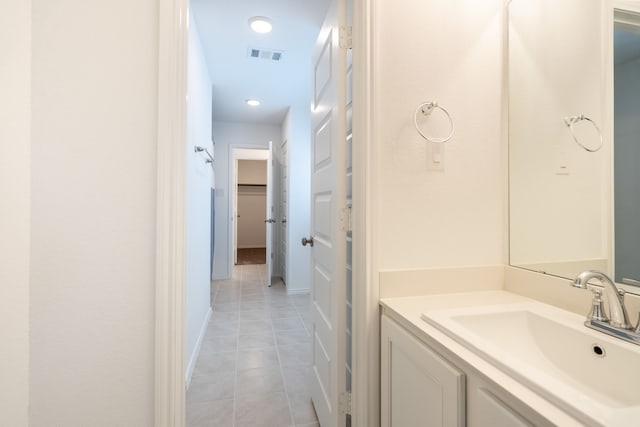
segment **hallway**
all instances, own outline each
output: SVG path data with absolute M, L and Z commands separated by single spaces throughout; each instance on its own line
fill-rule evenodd
M 212 282 L 212 317 L 206 332 L 187 395 L 187 427 L 211 426 L 256 427 L 319 426 L 311 403 L 307 383 L 311 363 L 310 322 L 310 295 L 288 296 L 282 281 L 269 288 L 266 284 L 266 265 L 241 265 L 234 267 L 233 279 Z

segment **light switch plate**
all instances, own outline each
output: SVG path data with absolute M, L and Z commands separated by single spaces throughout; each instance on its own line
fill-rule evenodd
M 445 150 L 444 143 L 440 143 L 428 141 L 427 144 L 427 170 L 434 171 L 444 171 L 445 155 Z
M 570 171 L 568 163 L 568 157 L 564 148 L 562 147 L 555 147 L 554 154 L 554 173 L 557 175 L 569 175 Z

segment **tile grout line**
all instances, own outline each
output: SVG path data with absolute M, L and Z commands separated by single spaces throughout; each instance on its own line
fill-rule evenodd
M 310 340 L 309 344 L 313 348 L 312 342 L 313 338 L 311 332 L 308 328 L 305 320 L 301 313 L 296 300 L 292 300 L 294 301 L 293 305 L 299 319 L 302 323 L 303 328 Z M 319 425 L 319 422 L 314 423 L 310 423 L 302 425 L 295 427 L 301 427 Z M 307 301 L 305 304 L 309 305 L 309 310 L 311 310 L 311 302 Z M 311 297 L 309 294 L 308 298 L 310 299 Z M 313 361 L 313 353 L 311 357 Z M 313 364 L 311 361 L 311 365 Z M 315 407 L 314 410 L 315 413 Z M 317 414 L 316 417 L 317 420 Z
M 295 300 L 293 300 L 293 305 L 297 315 L 298 319 L 302 324 L 303 328 L 308 336 L 310 337 L 310 333 L 308 329 L 307 328 L 306 323 L 303 318 L 297 305 Z M 298 426 L 301 427 L 303 426 Z
M 272 332 L 274 339 L 276 352 L 278 360 L 278 368 L 282 379 L 284 392 L 287 403 L 289 410 L 289 414 L 291 422 L 291 426 L 295 427 L 296 425 L 295 418 L 293 413 L 293 409 L 289 395 L 284 374 L 284 370 L 282 364 L 282 359 L 280 355 L 280 347 L 277 338 L 275 327 L 273 323 L 273 319 L 271 316 L 271 307 L 268 303 L 269 321 L 271 325 Z
M 297 304 L 294 301 L 294 307 L 299 319 L 302 323 L 304 329 L 309 337 L 311 337 L 311 332 L 307 327 L 304 317 L 301 314 Z
M 283 295 L 280 286 L 273 288 L 267 288 L 268 282 L 264 266 L 233 266 L 232 286 L 217 284 L 211 296 L 211 306 L 215 306 L 218 299 L 229 290 L 237 291 L 237 304 L 234 311 L 237 327 L 235 334 L 236 347 L 235 352 L 235 363 L 233 375 L 233 396 L 231 420 L 232 427 L 236 427 L 240 425 L 238 417 L 239 403 L 239 392 L 238 388 L 240 379 L 239 373 L 241 326 L 240 328 L 241 307 L 244 300 L 248 297 L 247 304 L 253 301 L 251 289 L 258 285 L 259 292 L 254 293 L 260 295 L 267 315 L 268 326 L 274 341 L 274 347 L 278 365 L 272 368 L 279 369 L 279 376 L 282 382 L 283 390 L 287 405 L 289 417 L 289 425 L 293 427 L 307 427 L 318 426 L 317 422 L 313 423 L 296 424 L 292 399 L 288 390 L 284 374 L 286 369 L 283 365 L 283 351 L 278 340 L 279 332 L 287 333 L 292 325 L 286 323 L 282 324 L 283 330 L 277 329 L 272 314 L 278 314 L 282 318 L 288 319 L 293 315 L 279 313 L 278 310 L 293 306 L 296 320 L 302 323 L 302 329 L 307 337 L 311 335 L 301 311 L 310 302 L 300 303 L 300 299 L 286 294 L 286 287 Z M 234 323 L 233 316 L 228 316 L 218 320 L 224 324 Z M 266 394 L 278 393 L 276 389 Z M 219 304 L 227 303 L 226 299 Z M 245 295 L 246 290 L 250 291 Z
M 240 336 L 240 307 L 242 296 L 242 285 L 243 281 L 242 276 L 242 269 L 238 269 L 240 270 L 240 291 L 238 299 L 237 311 L 237 315 L 238 327 L 236 333 L 236 353 L 234 371 L 234 383 L 233 404 L 232 423 L 232 427 L 236 426 L 237 403 L 238 401 L 237 397 L 238 387 L 238 376 L 239 358 Z M 233 268 L 237 268 L 235 265 Z
M 270 295 L 269 298 L 265 298 L 265 302 L 267 306 L 268 317 L 272 335 L 274 340 L 276 354 L 278 361 L 278 367 L 283 386 L 283 390 L 289 411 L 289 415 L 292 427 L 295 427 L 295 419 L 293 414 L 293 410 L 287 389 L 284 374 L 284 370 L 282 366 L 282 360 L 280 354 L 280 350 L 277 338 L 277 335 L 271 314 L 272 307 L 269 301 L 271 301 Z M 263 294 L 267 297 L 267 293 L 263 289 L 269 286 L 270 279 L 265 277 L 261 278 Z M 264 273 L 264 269 L 261 269 L 260 274 Z

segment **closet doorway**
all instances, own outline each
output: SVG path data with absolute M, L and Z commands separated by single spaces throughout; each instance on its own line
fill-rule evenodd
M 232 224 L 233 230 L 232 258 L 234 265 L 261 264 L 267 264 L 269 277 L 272 275 L 273 245 L 273 229 L 274 219 L 271 148 L 267 149 L 239 149 L 233 148 L 232 174 L 233 220 Z
M 267 216 L 266 200 L 267 196 L 267 160 L 238 160 L 237 207 L 237 225 L 236 265 L 259 264 L 266 264 L 266 229 L 264 220 Z

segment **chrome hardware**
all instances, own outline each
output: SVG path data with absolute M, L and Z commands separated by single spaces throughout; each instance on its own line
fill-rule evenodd
M 584 324 L 588 327 L 635 344 L 640 346 L 640 319 L 635 328 L 630 325 L 628 316 L 624 301 L 624 290 L 618 289 L 613 281 L 604 273 L 597 271 L 585 271 L 576 277 L 576 278 L 571 284 L 575 287 L 582 289 L 588 289 L 594 293 L 594 298 L 591 311 Z M 607 317 L 604 310 L 600 289 L 588 283 L 592 279 L 596 279 L 602 284 L 608 305 L 610 320 Z
M 592 308 L 590 313 L 588 319 L 592 320 L 596 320 L 604 322 L 608 322 L 609 320 L 605 313 L 604 306 L 604 302 L 601 298 L 602 294 L 600 290 L 593 288 L 589 289 L 594 293 L 594 297 L 592 303 Z
M 455 133 L 455 127 L 453 119 L 450 113 L 436 101 L 428 101 L 420 104 L 416 109 L 414 113 L 414 126 L 418 132 L 425 140 L 436 143 L 443 143 L 449 141 Z M 448 119 L 450 126 L 449 134 L 445 137 L 431 137 L 426 135 L 420 127 L 418 123 L 418 113 L 422 113 L 422 116 L 429 117 L 435 109 L 439 109 Z
M 601 282 L 608 302 L 609 310 L 610 322 L 613 327 L 625 329 L 631 329 L 626 308 L 624 304 L 624 291 L 618 289 L 612 280 L 604 273 L 590 270 L 584 272 L 577 276 L 571 286 L 583 289 L 588 289 L 587 284 L 590 280 L 595 279 Z
M 589 152 L 595 152 L 601 149 L 604 143 L 603 135 L 600 129 L 596 123 L 590 118 L 582 114 L 580 114 L 575 116 L 565 117 L 564 121 L 566 126 L 570 129 L 572 136 L 574 140 L 580 147 Z M 599 145 L 596 147 L 590 148 L 581 143 L 576 135 L 575 131 L 573 126 L 582 121 L 586 121 L 590 122 L 595 129 L 599 138 Z
M 198 153 L 203 152 L 207 155 L 208 158 L 204 161 L 208 164 L 211 164 L 213 168 L 213 166 L 214 158 L 210 152 L 205 148 L 201 146 L 194 146 L 194 152 Z
M 277 221 L 275 220 L 270 218 L 263 221 L 266 223 L 274 223 Z
M 346 415 L 352 413 L 352 401 L 351 392 L 343 392 L 339 394 L 339 410 L 340 414 Z
M 284 224 L 287 223 L 287 219 L 285 218 L 280 221 Z
M 599 321 L 595 320 L 587 320 L 584 324 L 588 327 L 595 330 L 637 345 L 640 345 L 640 334 L 632 330 L 614 327 L 608 322 Z
M 310 238 L 303 237 L 301 241 L 303 246 L 307 246 L 308 245 L 312 247 L 314 246 L 314 241 L 313 237 L 308 237 Z

